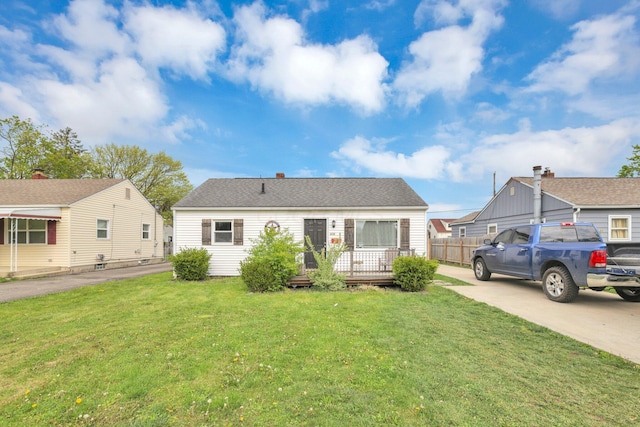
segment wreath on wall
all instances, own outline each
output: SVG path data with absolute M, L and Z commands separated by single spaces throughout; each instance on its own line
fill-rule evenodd
M 278 222 L 274 220 L 269 220 L 265 225 L 265 229 L 272 229 L 270 230 L 280 231 L 280 226 Z

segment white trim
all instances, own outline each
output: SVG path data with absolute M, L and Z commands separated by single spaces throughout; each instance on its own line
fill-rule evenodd
M 106 218 L 96 218 L 96 240 L 110 240 L 111 238 L 111 220 Z M 106 221 L 107 225 L 106 229 L 107 233 L 106 237 L 99 237 L 98 235 L 98 231 L 100 230 L 104 230 L 104 228 L 99 228 L 98 225 L 98 221 Z
M 461 226 L 460 228 L 459 226 L 458 237 L 462 238 L 465 237 L 466 237 L 466 226 Z
M 617 215 L 613 214 L 608 216 L 608 241 L 615 242 L 628 241 L 632 241 L 632 215 Z M 612 238 L 612 221 L 617 219 L 627 219 L 627 228 L 626 226 L 627 236 L 624 238 Z
M 498 232 L 498 224 L 496 223 L 490 223 L 488 224 L 487 225 L 487 234 L 497 234 Z M 491 230 L 490 230 L 493 226 L 495 229 L 496 230 L 492 232 Z

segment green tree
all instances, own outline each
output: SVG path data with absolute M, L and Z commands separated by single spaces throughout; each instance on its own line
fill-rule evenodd
M 86 149 L 84 149 L 76 133 L 71 128 L 67 127 L 51 134 L 51 141 L 53 145 L 53 151 L 45 158 L 46 170 L 51 178 L 65 179 L 82 178 L 87 176 L 91 167 L 92 158 Z
M 633 149 L 632 156 L 626 159 L 630 162 L 627 164 L 622 166 L 618 172 L 617 177 L 636 177 L 640 176 L 640 145 L 637 144 L 632 146 Z
M 118 146 L 114 144 L 94 147 L 91 152 L 92 158 L 92 165 L 91 176 L 98 178 L 122 178 L 130 180 L 150 202 L 157 206 L 166 221 L 171 224 L 171 206 L 189 193 L 193 188 L 182 168 L 182 163 L 161 152 L 156 154 L 150 154 L 147 150 L 137 146 Z
M 43 132 L 41 126 L 37 126 L 29 119 L 23 120 L 16 116 L 0 120 L 0 141 L 3 145 L 1 149 L 2 157 L 0 160 L 0 178 L 7 179 L 23 179 L 30 178 L 34 169 L 40 168 L 45 169 L 45 159 L 49 156 L 53 154 L 53 145 Z
M 2 143 L 0 165 L 0 178 L 9 179 L 26 179 L 31 177 L 34 169 L 43 169 L 48 178 L 80 178 L 86 176 L 90 165 L 91 159 L 84 149 L 75 132 L 68 127 L 49 135 L 45 126 L 37 126 L 29 119 L 23 120 L 16 116 L 0 120 L 0 143 Z

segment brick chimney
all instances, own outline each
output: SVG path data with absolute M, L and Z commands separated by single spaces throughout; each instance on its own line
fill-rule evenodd
M 47 179 L 47 177 L 45 174 L 43 169 L 35 169 L 33 170 L 32 179 Z
M 544 171 L 541 176 L 544 178 L 553 178 L 555 177 L 555 173 L 550 170 L 550 168 L 546 167 Z
M 276 178 L 281 179 L 285 178 L 285 173 L 283 172 L 277 172 L 276 174 Z

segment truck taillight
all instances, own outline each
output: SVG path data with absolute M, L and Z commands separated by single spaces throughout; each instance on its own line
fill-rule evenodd
M 602 268 L 606 267 L 607 261 L 607 255 L 606 250 L 597 250 L 591 252 L 589 262 L 589 268 Z

